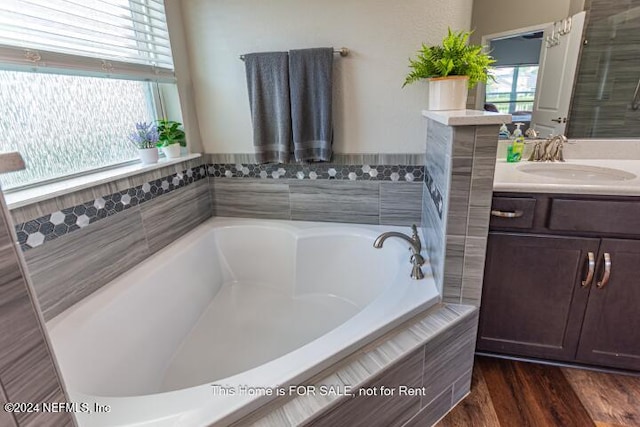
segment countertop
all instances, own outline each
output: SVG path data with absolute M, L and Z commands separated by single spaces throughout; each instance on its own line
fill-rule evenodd
M 497 159 L 494 182 L 494 192 L 553 193 L 596 195 L 631 196 L 640 196 L 640 139 L 610 139 L 606 140 L 598 139 L 572 139 L 564 147 L 565 162 L 552 162 L 540 163 L 523 160 L 517 163 L 507 163 L 505 159 L 509 140 L 500 140 L 498 144 Z M 567 165 L 579 165 L 592 166 L 615 169 L 636 175 L 633 179 L 617 181 L 598 181 L 594 180 L 584 181 L 553 178 L 541 176 L 523 172 L 517 169 L 523 165 L 536 165 L 538 164 L 548 167 Z M 535 144 L 527 143 L 523 155 L 523 159 L 527 159 Z
M 504 158 L 497 158 L 494 181 L 494 192 L 501 192 L 552 193 L 599 195 L 640 196 L 640 160 L 598 159 L 568 159 L 565 163 L 559 162 L 536 163 L 524 160 L 517 163 L 507 163 Z M 601 181 L 593 180 L 589 182 L 582 182 L 574 180 L 553 178 L 536 175 L 520 171 L 518 167 L 522 165 L 534 165 L 539 164 L 549 167 L 568 165 L 581 165 L 611 168 L 634 174 L 636 178 L 619 181 Z
M 427 110 L 423 110 L 421 114 L 425 117 L 448 126 L 461 126 L 484 125 L 499 125 L 503 123 L 511 123 L 512 119 L 511 115 L 477 110 L 447 110 L 443 111 Z

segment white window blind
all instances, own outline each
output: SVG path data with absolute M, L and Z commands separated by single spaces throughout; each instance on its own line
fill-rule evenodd
M 0 67 L 12 69 L 112 77 L 167 82 L 174 81 L 173 65 L 164 7 L 162 0 L 0 0 Z

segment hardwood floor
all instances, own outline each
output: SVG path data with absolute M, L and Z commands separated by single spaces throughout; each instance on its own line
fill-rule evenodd
M 640 427 L 640 377 L 601 373 L 570 368 L 564 368 L 485 357 L 477 357 L 472 379 L 471 394 L 438 423 L 438 427 L 623 427 Z

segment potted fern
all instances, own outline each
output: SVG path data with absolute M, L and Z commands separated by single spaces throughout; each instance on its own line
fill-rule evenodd
M 479 82 L 486 83 L 490 77 L 488 73 L 490 65 L 495 62 L 493 58 L 484 52 L 482 46 L 476 45 L 468 45 L 468 40 L 471 33 L 466 31 L 454 32 L 449 27 L 447 35 L 439 46 L 429 46 L 423 44 L 416 58 L 408 60 L 411 71 L 407 76 L 403 86 L 425 79 L 429 82 L 429 110 L 457 110 L 466 108 L 468 89 L 472 88 Z

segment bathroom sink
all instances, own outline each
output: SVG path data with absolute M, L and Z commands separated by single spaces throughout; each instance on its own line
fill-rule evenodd
M 587 182 L 600 182 L 625 181 L 634 179 L 638 176 L 628 172 L 612 168 L 594 166 L 559 163 L 528 163 L 517 166 L 518 170 L 525 173 L 550 178 L 565 180 Z

